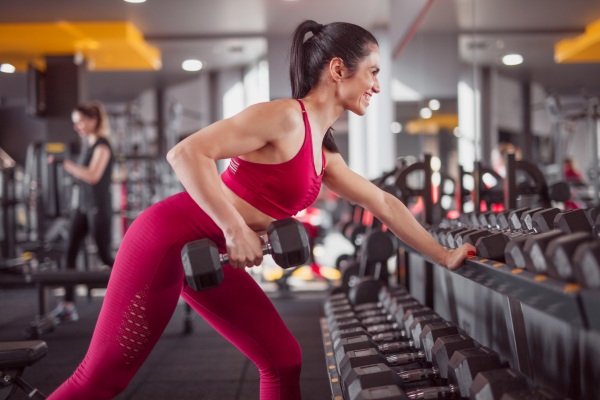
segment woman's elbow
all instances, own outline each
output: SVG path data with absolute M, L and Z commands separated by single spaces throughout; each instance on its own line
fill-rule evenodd
M 172 168 L 174 168 L 181 163 L 182 155 L 183 150 L 180 145 L 176 145 L 168 151 L 166 155 L 166 159 L 169 164 Z

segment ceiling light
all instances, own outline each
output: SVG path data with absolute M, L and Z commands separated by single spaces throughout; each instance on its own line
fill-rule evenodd
M 435 99 L 433 99 L 429 101 L 428 105 L 431 110 L 435 111 L 439 110 L 441 105 L 440 104 L 439 100 Z
M 124 0 L 125 2 L 132 3 L 143 3 L 147 0 Z
M 432 117 L 432 113 L 431 109 L 425 107 L 421 109 L 419 113 L 420 117 L 424 119 L 428 119 Z
M 203 64 L 200 60 L 194 59 L 187 59 L 189 60 L 185 60 L 182 64 L 182 69 L 186 71 L 193 72 L 199 71 L 203 68 Z
M 518 65 L 523 63 L 523 59 L 522 55 L 518 54 L 508 54 L 502 57 L 502 61 L 504 65 L 511 66 Z
M 4 64 L 0 64 L 0 72 L 5 73 L 14 73 L 16 69 L 14 65 L 5 63 Z
M 397 122 L 392 122 L 390 126 L 390 129 L 392 133 L 397 134 L 402 132 L 402 125 L 401 123 L 396 121 Z

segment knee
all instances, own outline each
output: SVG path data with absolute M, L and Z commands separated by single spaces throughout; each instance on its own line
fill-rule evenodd
M 302 364 L 302 350 L 299 344 L 295 338 L 280 346 L 276 357 L 272 357 L 274 361 L 271 372 L 280 377 L 299 377 Z

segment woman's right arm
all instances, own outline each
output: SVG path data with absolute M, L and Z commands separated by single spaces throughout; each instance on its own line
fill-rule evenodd
M 277 109 L 281 104 L 263 103 L 248 108 L 235 116 L 215 123 L 191 135 L 172 148 L 167 155 L 167 159 L 185 189 L 198 205 L 208 214 L 224 233 L 232 266 L 237 267 L 260 264 L 262 257 L 261 243 L 257 234 L 247 226 L 243 218 L 233 205 L 227 199 L 221 185 L 221 181 L 216 165 L 217 160 L 246 154 L 260 149 L 281 136 L 283 130 L 276 127 L 286 123 L 285 118 Z

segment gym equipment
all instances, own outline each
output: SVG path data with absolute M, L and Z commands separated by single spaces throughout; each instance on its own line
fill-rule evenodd
M 428 366 L 425 362 L 432 363 L 433 353 L 432 351 L 435 341 L 439 338 L 452 335 L 458 335 L 458 329 L 455 325 L 444 322 L 428 324 L 419 337 L 404 343 L 400 346 L 397 346 L 391 351 L 385 347 L 381 352 L 381 346 L 364 347 L 363 349 L 351 350 L 344 354 L 338 364 L 338 368 L 343 381 L 348 375 L 352 369 L 357 367 L 371 364 L 382 363 L 391 367 L 396 366 L 405 366 L 411 364 L 420 364 L 424 368 Z M 472 339 L 462 336 L 467 347 L 474 347 L 475 345 Z M 420 342 L 421 352 L 413 345 L 417 342 Z M 439 354 L 443 353 L 438 350 Z
M 531 388 L 531 384 L 527 378 L 517 370 L 510 368 L 492 370 L 484 371 L 478 373 L 473 381 L 470 391 L 470 399 L 477 400 L 489 400 L 500 399 L 503 394 L 507 393 Z
M 448 365 L 448 378 L 449 386 L 437 386 L 437 388 L 444 388 L 444 396 L 450 395 L 454 398 L 462 397 L 468 398 L 471 386 L 476 375 L 481 372 L 505 367 L 500 360 L 499 355 L 486 347 L 476 347 L 455 351 Z M 355 399 L 365 389 L 391 385 L 401 386 L 406 385 L 405 379 L 410 379 L 410 373 L 406 378 L 401 375 L 403 371 L 396 371 L 383 363 L 377 363 L 353 368 L 347 377 L 346 387 L 345 391 L 349 399 Z M 422 372 L 435 380 L 439 377 L 439 372 L 436 367 Z M 449 387 L 454 388 L 448 393 Z
M 48 349 L 45 342 L 37 340 L 36 341 L 0 342 L 0 399 L 5 400 L 9 398 L 19 388 L 26 392 L 28 398 L 35 399 L 45 399 L 46 397 L 39 391 L 26 382 L 22 377 L 23 370 L 27 367 L 35 363 L 45 356 Z
M 453 353 L 448 364 L 448 377 L 449 381 L 457 384 L 460 389 L 460 395 L 463 397 L 468 397 L 472 383 L 478 373 L 484 371 L 498 369 L 507 367 L 507 365 L 500 360 L 499 354 L 486 346 L 458 350 Z
M 218 286 L 223 278 L 222 266 L 227 264 L 229 260 L 226 254 L 219 254 L 216 244 L 207 238 L 186 243 L 181 252 L 183 265 L 188 285 L 193 289 L 199 291 Z M 292 218 L 272 222 L 267 229 L 267 240 L 263 248 L 263 254 L 270 254 L 276 263 L 283 268 L 295 267 L 306 263 L 310 256 L 310 250 L 309 239 L 304 227 L 300 222 Z
M 376 296 L 378 292 L 383 286 L 387 284 L 387 262 L 397 251 L 396 242 L 391 233 L 378 230 L 374 230 L 367 235 L 360 249 L 361 253 L 359 260 L 359 271 L 357 277 L 349 282 L 349 287 L 348 298 L 351 304 L 359 304 L 376 301 Z M 373 274 L 369 273 L 369 269 L 374 269 Z
M 600 239 L 595 239 L 595 240 L 582 243 L 576 249 L 573 255 L 572 262 L 573 265 L 578 267 L 573 269 L 574 278 L 576 282 L 585 288 L 594 289 L 600 289 Z
M 570 189 L 567 183 L 560 181 L 548 186 L 543 174 L 537 166 L 525 160 L 516 160 L 514 152 L 506 155 L 506 171 L 505 188 L 504 192 L 505 196 L 505 209 L 515 209 L 517 205 L 517 199 L 521 197 L 533 196 L 537 196 L 539 205 L 547 208 L 552 207 L 552 201 L 563 202 L 567 201 L 571 197 Z M 517 173 L 525 180 L 517 182 Z

